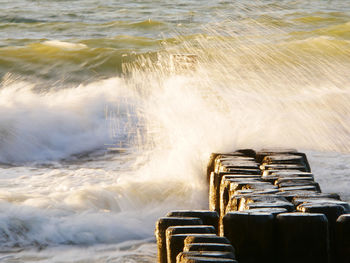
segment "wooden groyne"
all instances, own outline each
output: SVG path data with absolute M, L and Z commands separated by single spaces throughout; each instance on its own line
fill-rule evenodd
M 213 153 L 210 158 L 207 170 L 207 178 L 209 186 L 209 210 L 194 210 L 172 211 L 157 221 L 156 226 L 156 235 L 158 247 L 158 263 L 228 262 L 251 263 L 350 263 L 350 205 L 340 199 L 339 195 L 334 193 L 322 193 L 320 186 L 314 179 L 309 163 L 305 154 L 292 149 L 267 149 L 256 151 L 249 149 L 243 149 L 228 153 Z

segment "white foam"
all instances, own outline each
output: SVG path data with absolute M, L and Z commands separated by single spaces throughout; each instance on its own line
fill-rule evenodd
M 49 41 L 44 41 L 43 44 L 49 46 L 63 49 L 70 50 L 78 50 L 82 49 L 87 48 L 87 45 L 80 43 L 73 43 L 56 40 L 47 40 Z
M 123 244 L 86 246 L 68 246 L 50 247 L 40 250 L 33 249 L 21 250 L 22 249 L 17 250 L 13 249 L 12 253 L 0 255 L 0 262 L 9 263 L 15 261 L 21 262 L 32 261 L 39 261 L 44 263 L 59 262 L 65 263 L 80 262 L 94 262 L 98 263 L 111 262 L 128 262 L 132 263 L 145 262 L 155 262 L 156 258 L 156 244 L 148 239 L 140 241 L 128 242 Z
M 110 123 L 105 114 L 108 107 L 118 107 L 120 114 L 116 116 L 121 127 L 125 123 L 130 121 L 127 115 L 130 109 L 127 99 L 129 95 L 118 77 L 86 85 L 81 85 L 75 88 L 63 89 L 55 91 L 41 92 L 35 92 L 31 83 L 20 81 L 10 82 L 4 81 L 0 93 L 0 143 L 1 147 L 0 162 L 11 163 L 16 162 L 39 161 L 56 160 L 69 157 L 73 154 L 77 154 L 105 148 L 114 141 L 110 133 Z M 128 136 L 128 132 L 121 128 L 116 130 L 114 135 L 120 138 Z
M 203 208 L 206 201 L 198 198 L 205 195 L 206 189 L 175 178 L 163 178 L 159 181 L 155 178 L 142 178 L 143 174 L 137 172 L 120 174 L 107 170 L 114 168 L 113 164 L 100 171 L 94 168 L 76 170 L 71 168 L 49 169 L 39 169 L 26 177 L 13 173 L 12 178 L 0 181 L 4 187 L 0 191 L 0 240 L 3 248 L 48 246 L 67 245 L 86 245 L 119 243 L 129 240 L 140 240 L 152 237 L 156 220 L 160 216 L 165 215 L 170 209 L 189 208 Z

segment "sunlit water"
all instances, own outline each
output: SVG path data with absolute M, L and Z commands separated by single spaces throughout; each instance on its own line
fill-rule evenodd
M 16 1 L 0 1 L 0 172 L 0 262 L 155 262 L 156 250 L 153 234 L 155 221 L 171 209 L 208 207 L 204 172 L 210 152 L 233 150 L 242 147 L 258 148 L 269 146 L 293 147 L 307 153 L 315 176 L 324 192 L 339 192 L 344 200 L 350 201 L 350 103 L 350 1 L 226 1 L 79 1 Z

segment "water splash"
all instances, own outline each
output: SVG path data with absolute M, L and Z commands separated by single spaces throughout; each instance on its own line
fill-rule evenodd
M 156 59 L 152 56 L 145 56 L 136 63 L 124 67 L 125 76 L 77 87 L 37 94 L 32 86 L 22 82 L 4 83 L 1 92 L 3 112 L 0 119 L 6 128 L 2 134 L 2 160 L 17 161 L 69 158 L 72 154 L 101 147 L 111 138 L 109 131 L 116 138 L 118 149 L 131 148 L 132 163 L 119 162 L 119 167 L 105 160 L 101 163 L 93 162 L 78 170 L 76 166 L 68 167 L 55 167 L 54 171 L 41 171 L 34 176 L 22 177 L 17 174 L 9 176 L 8 184 L 15 182 L 10 191 L 0 194 L 5 203 L 3 211 L 12 211 L 0 220 L 5 229 L 10 229 L 14 218 L 19 222 L 24 222 L 25 228 L 15 227 L 23 232 L 10 231 L 5 244 L 26 246 L 38 243 L 43 245 L 112 243 L 134 238 L 146 238 L 152 236 L 154 220 L 172 208 L 201 208 L 207 205 L 206 189 L 204 171 L 209 153 L 216 151 L 228 151 L 243 147 L 284 146 L 303 150 L 349 152 L 349 122 L 347 117 L 349 93 L 349 57 L 348 40 L 327 35 L 297 37 L 290 33 L 288 22 L 283 29 L 270 21 L 247 20 L 229 21 L 207 29 L 207 33 L 189 37 L 176 37 L 177 45 L 163 46 Z M 186 65 L 173 61 L 180 54 L 189 54 L 196 60 Z M 108 123 L 111 127 L 106 128 L 105 106 L 108 105 Z M 106 230 L 115 227 L 115 221 L 120 223 L 111 234 Z M 9 132 L 8 128 L 14 119 L 16 126 Z M 90 218 L 100 223 L 94 226 L 89 223 Z M 130 226 L 123 218 L 131 218 L 132 222 Z M 17 140 L 9 140 L 7 136 L 14 135 Z M 38 217 L 31 217 L 34 210 Z M 20 184 L 25 180 L 29 185 Z M 21 191 L 26 194 L 17 195 Z
M 297 40 L 280 29 L 268 27 L 257 22 L 249 22 L 240 24 L 240 33 L 218 26 L 219 30 L 209 29 L 207 35 L 199 35 L 196 40 L 187 41 L 180 38 L 180 47 L 169 47 L 156 63 L 146 58 L 131 70 L 130 82 L 143 92 L 145 103 L 144 111 L 150 127 L 157 127 L 152 130 L 159 145 L 165 144 L 175 149 L 184 148 L 192 149 L 192 154 L 210 151 L 231 150 L 238 147 L 252 147 L 256 148 L 270 146 L 294 147 L 305 149 L 348 152 L 350 150 L 349 139 L 350 123 L 345 115 L 349 110 L 349 67 L 350 57 L 348 41 L 327 36 L 319 36 Z M 197 63 L 196 70 L 191 71 L 187 68 L 175 74 L 171 71 L 170 58 L 175 54 L 191 54 L 196 57 Z M 266 36 L 272 36 L 267 41 Z

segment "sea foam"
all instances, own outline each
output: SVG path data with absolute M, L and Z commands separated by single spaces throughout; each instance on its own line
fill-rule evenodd
M 106 148 L 106 145 L 113 143 L 113 136 L 119 136 L 120 139 L 128 135 L 121 124 L 129 121 L 127 116 L 129 109 L 128 100 L 130 96 L 124 88 L 120 79 L 113 78 L 106 80 L 71 88 L 41 92 L 35 91 L 35 85 L 24 81 L 4 81 L 0 93 L 0 143 L 1 147 L 0 162 L 5 163 L 57 160 L 67 158 L 72 155 Z M 121 129 L 114 127 L 114 134 L 111 135 L 110 123 L 106 115 L 109 108 L 114 108 L 118 100 L 118 114 L 113 116 L 119 119 Z

